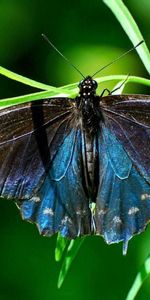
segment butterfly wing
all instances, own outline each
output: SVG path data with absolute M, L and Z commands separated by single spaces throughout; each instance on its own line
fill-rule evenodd
M 83 172 L 82 167 L 82 153 L 81 130 L 72 130 L 70 134 L 65 138 L 64 142 L 59 149 L 53 161 L 43 184 L 36 194 L 36 199 L 32 199 L 29 201 L 24 201 L 20 206 L 22 215 L 24 219 L 34 222 L 38 225 L 39 231 L 44 235 L 51 235 L 59 230 L 62 236 L 73 238 L 90 233 L 90 212 L 88 204 L 88 200 L 85 194 L 82 183 Z
M 117 138 L 119 140 L 135 166 L 144 178 L 150 183 L 150 128 L 150 96 L 138 95 L 130 95 L 128 96 L 112 96 L 104 97 L 102 103 L 102 108 L 106 125 L 110 130 Z
M 149 151 L 149 145 L 150 139 L 149 135 L 150 131 L 149 127 L 150 119 L 150 104 L 149 97 L 145 97 L 137 103 L 136 97 L 132 96 L 128 97 L 128 99 L 123 96 L 110 97 L 105 97 L 102 106 L 102 110 L 104 121 L 100 130 L 99 145 L 100 167 L 100 172 L 99 176 L 100 180 L 96 206 L 96 221 L 97 233 L 103 235 L 107 243 L 115 243 L 120 241 L 124 241 L 124 253 L 126 253 L 128 241 L 135 233 L 139 233 L 145 229 L 147 223 L 150 219 L 150 190 L 149 177 L 150 179 L 149 166 L 145 163 L 148 161 Z M 141 140 L 145 147 L 141 147 Z
M 69 101 L 61 99 L 58 101 L 56 98 L 51 101 L 46 101 L 17 105 L 13 107 L 2 109 L 0 111 L 0 191 L 0 196 L 8 198 L 17 198 L 21 199 L 30 198 L 34 192 L 37 186 L 41 185 L 43 179 L 46 173 L 50 163 L 65 137 L 71 129 L 69 122 L 69 116 L 70 118 L 72 108 Z
M 90 231 L 89 221 L 90 214 L 82 184 L 81 140 L 80 135 L 76 127 L 73 104 L 69 99 L 61 98 L 48 101 L 43 101 L 19 105 L 10 108 L 2 109 L 0 113 L 0 196 L 16 200 L 21 212 L 23 218 L 36 223 L 41 233 L 45 235 L 50 235 L 60 230 L 63 236 L 74 237 Z

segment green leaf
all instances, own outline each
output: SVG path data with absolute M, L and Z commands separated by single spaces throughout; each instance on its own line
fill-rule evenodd
M 103 0 L 103 1 L 112 11 L 118 20 L 121 25 L 135 47 L 140 41 L 144 40 L 144 39 L 136 23 L 131 14 L 123 2 L 124 1 L 118 0 Z M 136 48 L 137 51 L 145 67 L 150 74 L 150 54 L 145 42 L 143 44 Z
M 127 294 L 126 300 L 134 300 L 138 292 L 145 280 L 148 276 L 150 273 L 150 256 L 148 256 L 141 268 L 140 272 L 137 275 L 130 290 L 129 291 L 128 296 Z
M 55 259 L 57 262 L 61 260 L 65 249 L 69 243 L 69 240 L 66 238 L 61 236 L 60 233 L 58 233 L 57 238 L 56 246 L 55 251 Z
M 85 239 L 85 237 L 83 238 L 79 238 L 75 240 L 71 240 L 67 250 L 66 255 L 63 262 L 59 275 L 58 282 L 58 288 L 60 288 L 61 287 L 68 272 L 70 268 L 72 262 L 76 256 L 82 244 Z

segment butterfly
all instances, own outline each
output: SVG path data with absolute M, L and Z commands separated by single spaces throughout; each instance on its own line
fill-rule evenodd
M 50 236 L 58 232 L 64 237 L 72 239 L 86 235 L 102 235 L 107 244 L 123 242 L 123 250 L 126 254 L 128 242 L 133 235 L 143 231 L 150 219 L 150 95 L 110 95 L 103 97 L 96 95 L 97 83 L 91 76 L 87 76 L 79 84 L 79 94 L 75 99 L 63 98 L 54 98 L 17 105 L 0 110 L 0 197 L 14 200 L 19 208 L 23 219 L 35 223 L 42 235 Z

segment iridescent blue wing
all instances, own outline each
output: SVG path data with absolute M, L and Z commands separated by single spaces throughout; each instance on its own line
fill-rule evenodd
M 124 241 L 124 253 L 126 253 L 128 241 L 135 233 L 139 233 L 145 229 L 147 223 L 150 219 L 150 186 L 149 182 L 150 176 L 149 168 L 150 164 L 148 159 L 149 155 L 150 135 L 150 104 L 149 97 L 145 96 L 144 100 L 136 100 L 134 96 L 124 97 L 126 96 L 105 97 L 102 105 L 102 109 L 104 121 L 100 131 L 99 144 L 100 168 L 100 172 L 99 176 L 100 180 L 96 206 L 96 223 L 97 233 L 103 235 L 107 243 L 115 243 L 120 241 Z
M 34 222 L 38 225 L 39 231 L 44 235 L 51 235 L 58 231 L 64 236 L 71 238 L 75 238 L 82 235 L 90 233 L 90 210 L 88 204 L 88 200 L 85 194 L 82 183 L 83 178 L 82 161 L 82 155 L 81 130 L 72 130 L 70 134 L 65 139 L 58 151 L 51 165 L 48 173 L 42 186 L 36 194 L 36 198 L 33 197 L 30 201 L 24 201 L 20 206 L 22 215 L 24 219 Z
M 150 96 L 138 95 L 126 95 L 124 96 L 114 96 L 104 97 L 102 103 L 102 107 L 104 114 L 105 124 L 116 137 L 120 142 L 131 159 L 133 163 L 138 170 L 145 179 L 150 183 L 150 128 Z
M 89 210 L 87 206 L 86 198 L 82 186 L 81 165 L 80 138 L 80 134 L 77 129 L 74 114 L 74 107 L 72 103 L 69 99 L 61 98 L 48 101 L 43 101 L 19 105 L 10 108 L 2 109 L 0 113 L 0 196 L 15 200 L 20 208 L 23 218 L 37 223 L 39 229 L 42 234 L 50 235 L 59 231 L 65 236 L 72 237 L 89 231 Z M 82 221 L 85 215 L 85 222 Z

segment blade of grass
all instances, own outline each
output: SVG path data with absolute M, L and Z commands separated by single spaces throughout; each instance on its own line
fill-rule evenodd
M 57 262 L 61 260 L 65 249 L 69 243 L 69 240 L 68 239 L 63 237 L 58 233 L 57 238 L 56 246 L 55 251 L 55 259 Z
M 76 96 L 78 92 L 77 83 L 73 84 L 67 85 L 66 86 L 59 88 L 52 88 L 52 90 L 39 92 L 26 95 L 9 98 L 3 99 L 0 100 L 0 107 L 2 108 L 8 106 L 24 103 L 36 100 L 44 99 L 52 97 L 71 97 L 71 98 Z M 125 75 L 110 75 L 112 76 L 108 76 L 100 77 L 96 79 L 98 83 L 100 83 L 112 81 L 117 80 L 115 81 L 125 80 L 127 76 Z M 150 86 L 150 80 L 141 77 L 131 76 L 128 79 L 128 83 L 131 82 L 141 84 L 148 86 Z
M 131 14 L 123 2 L 124 1 L 118 0 L 103 0 L 104 3 L 111 9 L 113 13 L 116 17 L 126 33 L 135 47 L 140 41 L 144 40 L 144 39 L 136 23 Z M 145 42 L 142 45 L 136 48 L 136 50 L 138 53 L 145 67 L 150 74 L 150 54 Z
M 43 91 L 45 92 L 39 92 L 30 94 L 17 97 L 14 97 L 0 100 L 0 107 L 4 107 L 18 104 L 30 102 L 31 101 L 45 99 L 51 97 L 67 97 L 68 95 L 68 93 L 61 93 L 54 91 L 56 92 L 47 91 Z
M 134 300 L 139 290 L 148 276 L 149 276 L 150 272 L 150 256 L 148 256 L 141 268 L 140 272 L 137 275 L 130 290 L 129 291 L 129 292 L 125 300 Z
M 0 74 L 7 77 L 11 79 L 22 83 L 39 89 L 48 90 L 52 89 L 53 87 L 36 81 L 23 76 L 13 72 L 1 66 L 0 67 Z
M 23 76 L 13 72 L 7 69 L 0 66 L 0 74 L 7 77 L 11 79 L 22 83 L 33 87 L 45 90 L 54 92 L 59 91 L 59 93 L 65 92 L 64 91 L 65 89 L 67 93 L 68 90 L 76 89 L 75 90 L 74 92 L 78 90 L 77 86 L 78 84 L 77 82 L 72 84 L 66 85 L 58 88 L 48 85 L 35 81 Z M 106 76 L 95 78 L 96 79 L 98 83 L 102 82 L 114 80 L 122 80 L 128 75 L 108 75 L 110 76 Z M 147 84 L 148 83 L 148 79 L 142 78 L 143 77 L 130 76 L 130 78 L 129 78 L 131 82 L 135 82 L 143 84 Z
M 58 287 L 59 289 L 62 285 L 70 268 L 72 262 L 76 256 L 82 244 L 85 239 L 86 238 L 79 238 L 75 240 L 71 240 L 70 244 L 69 245 L 67 250 L 66 255 L 63 262 L 59 275 L 58 282 Z

